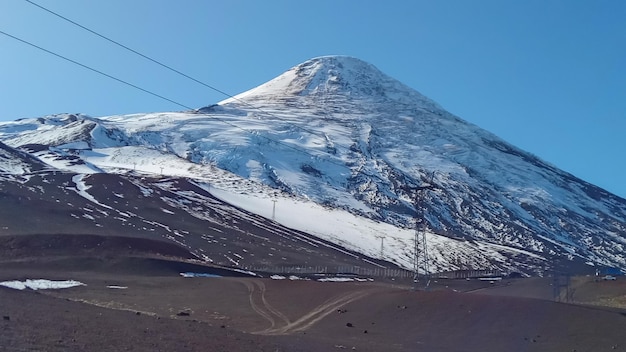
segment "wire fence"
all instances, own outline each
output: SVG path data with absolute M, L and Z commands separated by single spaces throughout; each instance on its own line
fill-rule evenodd
M 408 279 L 415 276 L 414 271 L 398 268 L 367 268 L 356 266 L 244 266 L 240 269 L 256 272 L 260 272 L 285 275 L 325 275 L 374 277 L 381 278 Z M 435 279 L 459 279 L 489 277 L 500 277 L 506 274 L 500 270 L 485 269 L 487 270 L 461 270 L 433 273 L 429 274 L 429 277 Z M 424 275 L 421 272 L 419 276 Z
M 275 274 L 292 275 L 329 275 L 352 276 L 382 277 L 393 278 L 409 278 L 413 277 L 414 273 L 408 270 L 397 268 L 367 268 L 356 266 L 245 266 L 241 269 L 257 272 L 262 272 Z

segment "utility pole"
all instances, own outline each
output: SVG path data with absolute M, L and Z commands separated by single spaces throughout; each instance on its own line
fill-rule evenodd
M 272 199 L 273 204 L 272 217 L 272 221 L 275 221 L 275 216 L 276 204 L 277 200 L 276 199 Z
M 424 268 L 424 272 L 425 288 L 429 288 L 428 287 L 430 283 L 430 273 L 429 264 L 428 249 L 426 237 L 426 224 L 425 217 L 422 222 L 422 231 L 423 253 L 423 258 L 424 262 L 423 264 Z
M 419 277 L 418 278 L 419 260 L 419 256 L 418 235 L 418 224 L 416 220 L 415 228 L 414 247 L 413 269 L 414 274 L 413 277 L 413 281 L 412 290 L 416 290 Z

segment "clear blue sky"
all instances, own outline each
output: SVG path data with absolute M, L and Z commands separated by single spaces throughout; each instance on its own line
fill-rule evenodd
M 449 111 L 538 156 L 564 170 L 626 198 L 626 0 L 427 1 L 415 0 L 356 1 L 319 0 L 315 1 L 169 0 L 32 0 L 67 17 L 233 95 L 263 83 L 299 63 L 316 56 L 338 54 L 354 56 L 374 64 L 384 72 L 432 98 Z M 65 112 L 82 112 L 93 116 L 175 110 L 182 108 L 120 84 L 0 35 L 0 121 Z M 186 105 L 198 108 L 221 100 L 224 96 L 158 67 L 45 12 L 23 0 L 0 1 L 0 29 Z

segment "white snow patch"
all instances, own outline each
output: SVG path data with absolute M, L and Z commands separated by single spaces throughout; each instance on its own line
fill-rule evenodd
M 34 290 L 53 289 L 61 289 L 74 287 L 79 286 L 85 286 L 85 284 L 81 282 L 73 280 L 67 280 L 57 281 L 42 279 L 28 279 L 24 281 L 19 281 L 17 280 L 0 282 L 0 286 L 6 287 L 19 290 L 23 290 L 27 288 Z
M 329 278 L 323 278 L 317 279 L 317 281 L 324 282 L 354 282 L 355 280 L 355 278 L 340 277 L 331 277 Z
M 80 174 L 72 177 L 72 181 L 75 183 L 76 187 L 75 191 L 81 196 L 90 201 L 102 207 L 109 209 L 114 209 L 107 205 L 101 203 L 96 200 L 92 195 L 86 191 L 92 187 L 85 184 L 84 179 L 86 175 Z
M 180 273 L 180 275 L 185 278 L 205 277 L 210 278 L 214 278 L 221 277 L 221 276 L 216 274 L 202 273 L 187 272 L 184 272 Z

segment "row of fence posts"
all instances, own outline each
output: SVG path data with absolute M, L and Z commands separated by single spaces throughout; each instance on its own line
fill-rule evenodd
M 413 271 L 397 268 L 367 268 L 356 266 L 262 266 L 243 266 L 242 269 L 255 272 L 262 272 L 287 275 L 312 275 L 316 274 L 327 275 L 343 275 L 348 276 L 353 275 L 358 276 L 401 279 L 406 278 L 413 278 L 414 273 Z M 451 279 L 474 278 L 488 276 L 501 276 L 505 274 L 498 270 L 458 270 L 454 271 L 434 273 L 428 275 L 432 278 L 447 278 Z
M 407 270 L 396 268 L 365 268 L 357 266 L 336 266 L 332 267 L 326 266 L 309 266 L 305 267 L 301 266 L 244 266 L 242 269 L 255 272 L 262 272 L 280 274 L 290 274 L 294 275 L 301 274 L 311 275 L 315 274 L 330 275 L 344 275 L 348 276 L 352 275 L 372 277 L 405 278 L 409 278 L 413 277 L 413 272 Z

